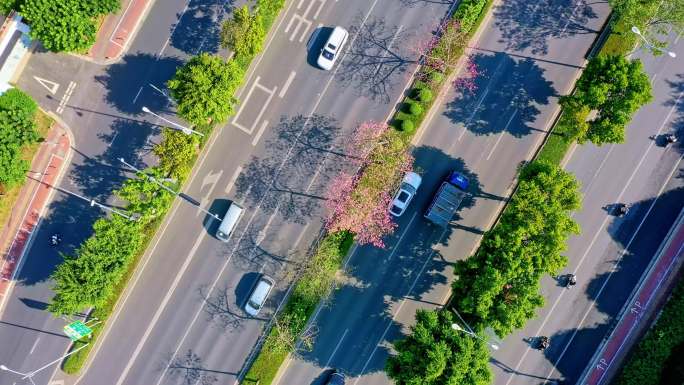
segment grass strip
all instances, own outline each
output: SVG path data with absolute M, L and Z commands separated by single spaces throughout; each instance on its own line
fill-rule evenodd
M 19 197 L 19 194 L 25 183 L 21 183 L 9 188 L 8 188 L 3 192 L 2 199 L 0 199 L 0 228 L 5 228 L 12 216 L 13 209 Z M 38 109 L 35 116 L 36 128 L 35 128 L 40 138 L 45 138 L 53 121 L 50 117 L 41 110 Z M 22 150 L 22 159 L 26 160 L 30 162 L 36 154 L 43 140 L 40 141 L 24 146 Z

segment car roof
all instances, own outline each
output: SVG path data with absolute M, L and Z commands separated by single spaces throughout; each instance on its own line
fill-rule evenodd
M 260 304 L 263 303 L 270 290 L 273 285 L 273 280 L 266 276 L 261 276 L 250 298 L 255 302 Z
M 420 185 L 422 181 L 422 177 L 418 174 L 414 172 L 411 171 L 406 173 L 403 179 L 403 182 L 408 184 L 417 189 Z
M 335 48 L 339 48 L 339 45 L 348 33 L 345 29 L 339 26 L 335 26 L 329 38 L 327 43 L 332 43 L 337 47 Z

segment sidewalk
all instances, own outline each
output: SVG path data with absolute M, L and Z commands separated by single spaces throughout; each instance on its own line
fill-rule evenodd
M 683 210 L 658 251 L 654 260 L 646 271 L 639 284 L 620 314 L 616 326 L 608 337 L 601 345 L 594 355 L 578 384 L 599 385 L 610 381 L 620 367 L 629 350 L 634 344 L 639 342 L 640 336 L 650 327 L 654 317 L 660 311 L 660 304 L 666 299 L 679 269 L 684 261 L 682 257 L 684 250 L 684 210 Z
M 93 61 L 102 64 L 109 64 L 119 59 L 121 55 L 125 52 L 133 39 L 153 0 L 121 0 L 121 10 L 116 14 L 107 16 L 100 27 L 95 43 L 86 56 Z
M 16 274 L 26 250 L 30 244 L 34 230 L 37 228 L 44 210 L 51 197 L 52 189 L 46 185 L 56 185 L 67 163 L 71 144 L 69 135 L 65 129 L 57 123 L 53 123 L 44 141 L 33 159 L 28 177 L 20 193 L 19 198 L 14 207 L 14 214 L 7 226 L 0 235 L 0 247 L 2 251 L 2 256 L 0 260 L 0 313 L 1 315 L 6 296 L 10 291 Z

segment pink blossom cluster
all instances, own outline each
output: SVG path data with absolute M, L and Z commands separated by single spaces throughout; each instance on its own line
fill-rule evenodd
M 477 90 L 477 86 L 475 82 L 478 76 L 482 74 L 479 68 L 471 56 L 468 56 L 464 67 L 465 73 L 459 77 L 454 80 L 453 85 L 456 89 L 463 91 L 467 91 L 473 93 Z

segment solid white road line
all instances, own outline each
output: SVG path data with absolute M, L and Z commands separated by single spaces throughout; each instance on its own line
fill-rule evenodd
M 336 345 L 333 351 L 330 356 L 325 365 L 326 368 L 329 367 L 330 363 L 334 357 L 340 346 L 347 334 L 349 330 L 347 327 L 344 332 L 340 339 Z
M 188 267 L 197 249 L 206 236 L 207 232 L 202 230 L 186 259 L 176 275 L 172 284 L 154 315 L 144 334 L 138 343 L 135 350 L 126 365 L 116 383 L 116 385 L 121 385 L 125 380 L 127 375 L 152 331 L 174 292 L 183 275 Z
M 519 109 L 516 109 L 509 119 L 507 123 L 499 135 L 499 137 L 492 148 L 489 154 L 486 158 L 486 160 L 489 160 L 500 142 L 502 138 L 507 131 L 513 119 L 517 113 Z
M 38 337 L 35 341 L 30 350 L 29 355 L 33 353 L 40 340 L 40 337 Z
M 143 87 L 141 86 L 135 96 L 132 102 L 134 104 L 135 104 L 139 96 L 140 95 L 142 90 L 143 90 Z
M 257 132 L 257 133 L 254 137 L 251 143 L 254 147 L 257 144 L 265 130 L 266 129 L 269 122 L 268 120 L 264 120 L 260 128 Z
M 283 98 L 292 82 L 296 74 L 296 72 L 292 70 L 290 74 L 278 95 L 280 97 L 278 98 Z
M 651 141 L 634 169 L 632 173 L 617 197 L 616 201 L 620 201 L 633 179 L 636 175 L 645 159 L 655 144 Z M 580 259 L 575 272 L 576 272 L 583 263 L 600 235 L 601 235 L 611 217 L 607 215 L 606 216 L 600 227 L 596 232 L 585 252 Z M 614 270 L 611 270 L 609 274 L 589 309 L 573 332 L 573 336 L 563 350 L 564 353 L 574 337 L 598 299 Z M 535 334 L 538 336 L 550 318 L 566 291 L 562 291 L 559 295 Z M 653 200 L 649 209 L 632 236 L 632 238 L 626 248 L 628 248 L 644 222 L 661 193 L 667 183 L 667 180 L 661 188 L 656 199 Z M 674 110 L 678 107 L 678 103 L 681 97 L 684 92 L 681 92 L 673 106 L 658 130 L 657 134 L 659 134 L 669 120 Z M 532 349 L 528 346 L 512 373 L 516 373 L 524 361 L 527 355 Z M 624 252 L 621 252 L 619 257 L 613 266 L 616 266 L 622 259 Z M 516 377 L 510 376 L 506 384 L 507 385 Z M 679 162 L 676 165 L 671 174 L 677 169 Z
M 226 194 L 230 194 L 230 193 L 232 189 L 243 169 L 243 167 L 242 166 L 238 166 L 236 170 L 230 180 L 224 191 Z

